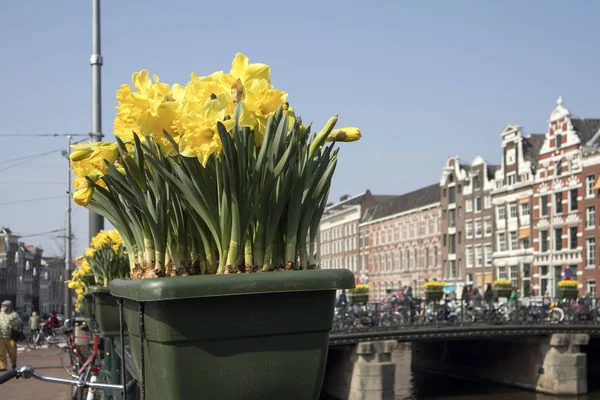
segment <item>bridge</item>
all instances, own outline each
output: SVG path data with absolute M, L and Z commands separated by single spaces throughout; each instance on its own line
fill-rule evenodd
M 400 324 L 384 327 L 351 327 L 332 331 L 330 335 L 330 346 L 323 391 L 337 398 L 376 399 L 393 398 L 395 366 L 391 356 L 400 342 L 411 342 L 412 353 L 411 366 L 416 369 L 479 379 L 516 386 L 539 392 L 561 395 L 579 395 L 587 392 L 587 371 L 588 355 L 580 347 L 589 345 L 590 339 L 600 338 L 600 322 L 595 318 L 590 321 L 582 321 L 576 318 L 566 318 L 562 322 L 556 323 L 549 322 L 508 320 L 502 323 L 473 322 Z
M 592 337 L 600 337 L 600 323 L 582 323 L 578 321 L 572 321 L 555 324 L 549 323 L 513 323 L 499 324 L 477 323 L 451 325 L 447 324 L 441 325 L 423 324 L 417 325 L 365 328 L 354 328 L 341 331 L 333 331 L 330 335 L 330 346 L 340 346 L 354 344 L 367 341 L 392 340 L 403 342 L 475 339 L 480 340 L 505 337 L 534 336 L 548 336 L 554 334 L 586 334 Z

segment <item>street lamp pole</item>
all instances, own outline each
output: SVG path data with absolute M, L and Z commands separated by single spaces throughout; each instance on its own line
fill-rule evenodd
M 92 54 L 90 58 L 90 64 L 92 68 L 92 115 L 91 138 L 91 142 L 100 142 L 102 138 L 101 113 L 101 69 L 103 62 L 101 54 L 100 15 L 100 0 L 92 0 Z M 90 241 L 98 232 L 104 228 L 104 217 L 90 211 L 89 214 L 89 237 Z
M 65 272 L 67 280 L 71 279 L 72 257 L 72 241 L 73 239 L 72 232 L 71 213 L 72 215 L 71 198 L 71 167 L 69 162 L 68 162 L 71 151 L 71 136 L 67 134 L 67 140 L 68 144 L 65 156 L 67 157 L 67 196 L 66 219 L 65 256 Z M 64 306 L 65 308 L 64 313 L 66 319 L 71 318 L 72 312 L 72 300 L 71 291 L 66 284 L 64 287 Z

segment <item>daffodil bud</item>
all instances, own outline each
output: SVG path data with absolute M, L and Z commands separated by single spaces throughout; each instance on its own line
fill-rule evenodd
M 360 129 L 353 127 L 349 127 L 345 128 L 336 129 L 332 130 L 327 139 L 328 142 L 349 142 L 358 141 L 362 137 Z
M 314 152 L 314 151 L 320 148 L 329 136 L 338 120 L 338 115 L 330 118 L 320 132 L 316 136 L 310 145 L 309 152 L 309 158 Z

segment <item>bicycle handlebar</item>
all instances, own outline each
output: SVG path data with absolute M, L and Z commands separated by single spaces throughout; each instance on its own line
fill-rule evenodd
M 8 371 L 0 375 L 0 385 L 18 376 L 18 374 L 19 374 L 17 369 L 13 369 L 13 370 Z
M 96 383 L 88 382 L 84 380 L 73 380 L 44 376 L 36 373 L 33 367 L 27 365 L 20 368 L 11 370 L 0 376 L 0 385 L 16 377 L 26 379 L 33 377 L 39 380 L 48 382 L 64 384 L 90 388 L 110 390 L 116 390 L 123 391 L 123 385 Z

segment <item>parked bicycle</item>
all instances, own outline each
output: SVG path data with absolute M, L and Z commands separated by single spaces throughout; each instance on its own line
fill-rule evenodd
M 27 340 L 27 347 L 32 350 L 40 349 L 44 344 L 48 344 L 49 347 L 58 345 L 66 341 L 66 336 L 62 327 L 58 328 L 52 328 L 46 325 L 48 324 L 46 323 L 41 324 L 41 329 L 36 330 L 30 333 L 26 340 Z

